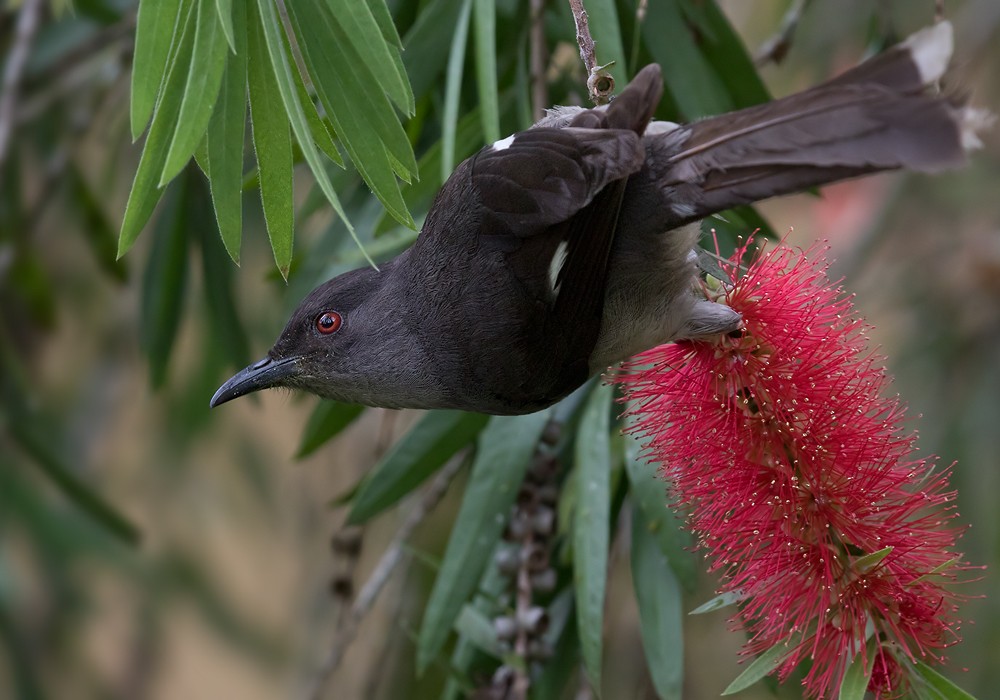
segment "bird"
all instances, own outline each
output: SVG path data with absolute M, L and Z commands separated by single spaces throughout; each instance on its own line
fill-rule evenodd
M 498 415 L 528 414 L 550 406 L 608 368 L 641 351 L 669 341 L 706 339 L 741 330 L 737 312 L 698 293 L 697 248 L 701 219 L 726 209 L 871 173 L 902 168 L 932 173 L 963 166 L 986 119 L 982 112 L 934 89 L 948 65 L 953 45 L 952 26 L 944 20 L 816 87 L 770 102 L 682 125 L 652 119 L 664 89 L 659 66 L 645 66 L 610 104 L 594 108 L 556 107 L 531 127 L 488 145 L 457 166 L 438 192 L 414 245 L 383 265 L 352 270 L 318 286 L 297 306 L 268 355 L 228 379 L 209 401 L 212 407 L 261 389 L 279 387 L 303 390 L 329 399 L 383 408 L 456 409 Z

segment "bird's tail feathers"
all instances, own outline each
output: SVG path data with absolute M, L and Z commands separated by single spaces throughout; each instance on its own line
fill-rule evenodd
M 943 74 L 952 50 L 951 24 L 943 22 L 916 34 L 894 48 L 817 87 L 766 104 L 707 119 L 671 131 L 653 139 L 658 182 L 666 190 L 680 224 L 734 206 L 878 171 L 904 168 L 933 173 L 965 164 L 967 150 L 980 146 L 978 133 L 992 121 L 988 112 L 967 107 L 963 101 L 930 93 Z

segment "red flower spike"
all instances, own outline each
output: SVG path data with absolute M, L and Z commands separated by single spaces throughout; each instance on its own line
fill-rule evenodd
M 847 666 L 874 635 L 877 649 L 869 690 L 879 699 L 905 694 L 907 661 L 942 662 L 944 649 L 958 641 L 956 611 L 960 596 L 944 586 L 968 568 L 953 551 L 961 530 L 951 522 L 956 517 L 946 469 L 935 471 L 933 461 L 915 458 L 914 435 L 903 431 L 904 409 L 897 399 L 883 397 L 889 383 L 882 358 L 868 351 L 867 328 L 840 289 L 829 282 L 823 253 L 774 248 L 738 276 L 749 241 L 722 268 L 736 279 L 723 300 L 743 316 L 744 335 L 707 342 L 685 341 L 652 349 L 627 363 L 618 380 L 625 388 L 631 431 L 643 437 L 648 457 L 658 462 L 713 569 L 723 575 L 722 590 L 741 594 L 741 610 L 733 622 L 751 634 L 744 653 L 755 656 L 782 642 L 793 649 L 776 673 L 783 679 L 806 658 L 812 661 L 802 683 L 809 698 L 834 697 Z

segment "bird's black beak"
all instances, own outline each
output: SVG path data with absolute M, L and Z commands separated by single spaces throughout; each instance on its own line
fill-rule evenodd
M 297 367 L 297 357 L 285 358 L 277 360 L 267 357 L 242 370 L 225 382 L 216 392 L 209 403 L 212 408 L 231 400 L 256 391 L 277 386 L 285 379 L 295 374 Z

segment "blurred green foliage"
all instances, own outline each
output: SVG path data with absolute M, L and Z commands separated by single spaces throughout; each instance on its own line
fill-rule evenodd
M 533 697 L 564 697 L 588 677 L 611 697 L 714 697 L 738 672 L 720 678 L 721 655 L 682 614 L 713 596 L 685 534 L 661 507 L 666 490 L 621 436 L 611 389 L 590 385 L 547 414 L 511 419 L 428 412 L 360 478 L 344 441 L 372 434 L 371 412 L 321 402 L 307 421 L 299 404 L 288 405 L 280 429 L 266 430 L 250 405 L 238 425 L 207 411 L 207 399 L 228 370 L 244 366 L 272 340 L 287 309 L 318 282 L 346 269 L 390 257 L 409 245 L 442 180 L 462 157 L 533 120 L 531 52 L 543 49 L 545 106 L 587 99 L 567 2 L 541 2 L 542 47 L 533 44 L 530 0 L 131 0 L 78 0 L 49 7 L 25 45 L 29 54 L 11 107 L 13 139 L 0 164 L 0 646 L 0 695 L 7 697 L 174 697 L 186 687 L 167 670 L 192 633 L 176 631 L 178 611 L 191 611 L 213 641 L 268 678 L 260 697 L 301 685 L 328 643 L 329 629 L 311 629 L 311 612 L 332 605 L 316 583 L 326 570 L 302 569 L 298 588 L 265 576 L 275 556 L 283 563 L 317 560 L 313 548 L 346 517 L 378 536 L 395 506 L 452 459 L 468 462 L 461 505 L 449 500 L 411 548 L 438 568 L 415 567 L 408 576 L 399 618 L 385 623 L 382 644 L 392 662 L 367 671 L 367 697 L 452 697 L 485 684 L 511 650 L 490 642 L 483 628 L 512 607 L 510 586 L 494 565 L 521 478 L 541 456 L 557 465 L 559 520 L 551 541 L 555 588 L 536 600 L 547 607 L 549 661 L 533 669 Z M 924 446 L 962 464 L 956 473 L 971 562 L 998 563 L 996 508 L 1000 365 L 995 349 L 1000 331 L 1000 215 L 992 192 L 1000 178 L 1000 158 L 990 146 L 968 173 L 934 179 L 911 177 L 879 201 L 868 235 L 843 257 L 849 283 L 861 290 L 860 307 L 887 320 L 885 346 L 897 363 L 900 390 L 927 416 Z M 849 63 L 930 21 L 933 3 L 814 3 L 803 17 L 784 72 L 757 68 L 748 49 L 776 31 L 787 2 L 652 1 L 640 22 L 633 0 L 587 0 L 600 63 L 613 58 L 619 84 L 648 61 L 663 64 L 667 91 L 657 118 L 688 119 L 769 100 L 766 82 L 809 84 L 837 63 Z M 995 596 L 969 604 L 977 623 L 954 653 L 962 685 L 986 698 L 1000 680 L 1000 604 Z M 953 8 L 966 64 L 996 66 L 999 14 L 988 0 L 967 0 Z M 705 223 L 724 244 L 768 224 L 757 210 L 742 208 Z M 288 493 L 311 476 L 280 468 L 296 448 L 312 468 L 334 462 L 340 479 L 291 499 Z M 259 574 L 261 588 L 288 594 L 279 625 L 238 591 Z M 7 66 L 17 44 L 24 2 L 7 4 L 0 19 L 0 46 Z M 974 91 L 976 102 L 1000 104 L 995 87 Z M 95 630 L 124 616 L 119 638 Z M 220 526 L 241 532 L 210 547 Z M 542 435 L 551 416 L 562 428 L 555 439 Z M 720 614 L 704 623 L 726 634 Z M 290 433 L 276 456 L 269 441 Z M 635 587 L 615 583 L 632 571 Z

